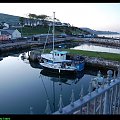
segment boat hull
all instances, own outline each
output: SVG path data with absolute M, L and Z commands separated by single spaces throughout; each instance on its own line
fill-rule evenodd
M 72 74 L 76 74 L 78 72 L 75 70 L 61 70 L 47 67 L 43 66 L 42 66 L 45 71 L 46 69 L 46 72 L 54 73 L 59 74 L 68 74 L 66 75 Z
M 78 73 L 74 75 L 72 74 L 67 75 L 69 74 L 56 74 L 47 70 L 48 69 L 44 69 L 42 70 L 41 70 L 40 74 L 41 74 L 45 76 L 57 78 L 67 79 L 71 80 L 75 80 L 76 78 L 81 79 L 84 75 L 84 70 L 77 72 Z
M 84 64 L 81 63 L 81 67 L 82 66 L 79 70 L 75 69 L 60 69 L 52 67 L 48 67 L 41 64 L 42 67 L 45 71 L 46 69 L 46 72 L 59 74 L 63 75 L 61 74 L 72 75 L 76 75 L 76 74 L 84 69 Z M 80 66 L 80 65 L 79 64 L 79 66 Z

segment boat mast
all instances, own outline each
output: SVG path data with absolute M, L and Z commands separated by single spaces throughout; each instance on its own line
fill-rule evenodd
M 55 23 L 54 25 L 55 21 L 55 12 L 53 12 L 53 18 L 54 16 L 53 21 L 53 63 L 54 61 L 54 40 L 55 28 Z

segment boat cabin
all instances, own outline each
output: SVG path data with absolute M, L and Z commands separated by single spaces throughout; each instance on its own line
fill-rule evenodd
M 56 62 L 60 62 L 66 60 L 66 54 L 69 52 L 65 51 L 61 51 L 55 50 L 50 52 L 54 57 L 54 61 Z

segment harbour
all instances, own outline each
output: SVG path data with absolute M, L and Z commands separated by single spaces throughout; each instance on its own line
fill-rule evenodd
M 84 94 L 87 94 L 88 92 L 87 90 L 89 81 L 94 77 L 96 76 L 99 69 L 100 68 L 96 68 L 91 71 L 90 69 L 84 71 L 80 77 L 71 79 L 69 78 L 59 78 L 59 76 L 51 76 L 47 75 L 44 73 L 40 74 L 41 70 L 42 71 L 37 64 L 34 63 L 35 65 L 30 65 L 29 60 L 25 59 L 23 60 L 21 59 L 22 53 L 18 53 L 18 55 L 13 55 L 15 54 L 5 57 L 4 57 L 2 61 L 0 61 L 0 71 L 1 75 L 0 78 L 0 89 L 1 102 L 0 100 L 1 109 L 0 107 L 1 114 L 29 114 L 30 112 L 30 107 L 34 108 L 33 109 L 33 113 L 36 114 L 45 114 L 46 102 L 47 99 L 49 98 L 51 106 L 52 111 L 55 112 L 58 108 L 59 95 L 62 93 L 64 100 L 64 105 L 67 105 L 69 102 L 69 96 L 71 93 L 72 88 L 76 94 L 76 99 L 80 98 L 79 97 L 79 93 L 81 86 L 84 86 Z M 105 76 L 108 69 L 102 69 L 101 71 Z M 9 102 L 6 101 L 9 99 Z M 35 66 L 36 65 L 36 68 L 34 68 Z M 27 56 L 27 51 L 26 54 Z
M 8 54 L 2 54 L 3 58 L 0 62 L 0 68 L 4 69 L 0 69 L 1 75 L 1 93 L 2 99 L 0 104 L 1 106 L 1 114 L 11 113 L 12 114 L 29 114 L 30 112 L 30 107 L 32 107 L 32 112 L 35 114 L 43 114 L 45 113 L 46 101 L 48 99 L 50 100 L 50 104 L 52 112 L 54 112 L 58 110 L 58 106 L 59 96 L 61 94 L 63 95 L 64 103 L 65 106 L 69 104 L 69 99 L 72 90 L 73 88 L 76 95 L 76 100 L 79 99 L 79 94 L 80 90 L 84 85 L 84 96 L 88 93 L 87 89 L 92 78 L 96 76 L 98 71 L 101 70 L 102 76 L 103 74 L 106 78 L 107 72 L 110 68 L 110 66 L 106 67 L 95 67 L 98 65 L 93 65 L 93 63 L 86 66 L 84 71 L 82 71 L 81 75 L 76 78 L 69 77 L 69 78 L 58 76 L 53 75 L 53 76 L 50 74 L 46 74 L 36 62 L 31 62 L 28 60 L 29 54 L 31 51 L 27 50 L 23 50 L 23 52 L 19 52 L 16 53 L 8 52 Z M 23 53 L 27 57 L 25 58 L 22 57 Z M 11 99 L 9 103 L 7 103 L 7 99 Z M 115 70 L 112 66 L 110 70 Z M 90 68 L 92 64 L 93 69 L 91 70 Z M 14 101 L 15 106 L 12 105 L 13 101 Z M 6 101 L 4 105 L 2 101 Z M 8 81 L 10 81 L 10 84 L 8 84 Z M 4 95 L 3 93 L 4 90 Z M 18 97 L 15 96 L 17 95 Z M 8 108 L 9 105 L 9 110 Z
M 115 5 L 111 5 L 108 9 L 108 5 L 89 5 L 79 4 L 79 6 L 71 4 L 74 8 L 71 13 L 69 7 L 63 4 L 61 6 L 57 6 L 57 4 L 48 6 L 47 3 L 43 8 L 40 3 L 38 9 L 37 8 L 38 3 L 33 6 L 33 2 L 31 7 L 27 3 L 27 6 L 22 5 L 22 9 L 26 11 L 17 12 L 20 13 L 16 15 L 0 13 L 0 99 L 0 115 L 32 115 L 30 116 L 39 115 L 66 115 L 71 114 L 69 115 L 80 114 L 78 115 L 100 114 L 104 115 L 111 114 L 120 114 L 120 40 L 120 33 L 117 19 L 118 19 L 117 11 L 120 7 L 118 5 L 112 8 Z M 44 7 L 47 14 L 47 11 L 54 9 L 53 15 L 44 15 Z M 25 9 L 30 7 L 32 11 L 37 10 L 35 13 L 30 13 L 29 9 Z M 79 8 L 80 15 L 72 14 L 77 12 Z M 61 12 L 61 8 L 66 8 L 64 12 Z M 12 10 L 17 4 L 12 6 Z M 6 6 L 4 9 L 11 8 Z M 8 119 L 4 117 L 0 119 Z M 90 12 L 93 17 L 90 17 Z M 16 8 L 19 10 L 20 6 Z M 24 13 L 28 11 L 29 14 Z

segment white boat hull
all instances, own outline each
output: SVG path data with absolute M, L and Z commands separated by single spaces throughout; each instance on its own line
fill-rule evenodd
M 74 67 L 69 67 L 68 65 L 68 68 L 61 68 L 60 65 L 56 64 L 46 63 L 40 63 L 40 64 L 42 67 L 50 72 L 53 72 L 59 74 L 71 74 L 69 73 L 74 74 L 78 73 L 77 72 L 77 69 Z

